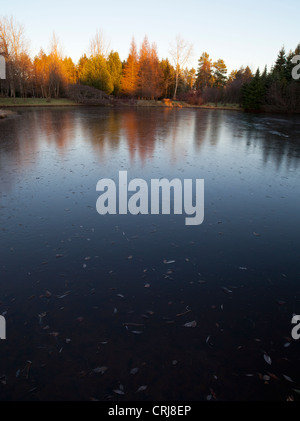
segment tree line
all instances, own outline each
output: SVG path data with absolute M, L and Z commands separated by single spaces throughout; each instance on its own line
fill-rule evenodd
M 122 62 L 117 51 L 109 51 L 109 46 L 102 33 L 98 31 L 90 44 L 89 52 L 82 55 L 77 64 L 62 54 L 57 36 L 53 35 L 48 54 L 42 49 L 32 60 L 30 56 L 25 34 L 24 27 L 10 18 L 0 18 L 0 53 L 6 58 L 6 80 L 0 80 L 0 95 L 7 97 L 57 98 L 67 96 L 75 85 L 92 87 L 116 98 L 150 99 L 155 100 L 165 98 L 182 100 L 194 105 L 200 105 L 208 103 L 225 103 L 238 104 L 247 110 L 300 111 L 300 83 L 292 78 L 292 58 L 300 52 L 300 44 L 288 53 L 282 48 L 279 53 L 274 65 L 268 72 L 266 67 L 262 73 L 259 68 L 254 74 L 249 67 L 242 67 L 228 74 L 225 62 L 220 58 L 214 61 L 206 51 L 200 56 L 197 69 L 187 67 L 193 47 L 178 36 L 170 52 L 170 58 L 159 59 L 157 47 L 145 37 L 139 49 L 133 38 L 127 59 Z

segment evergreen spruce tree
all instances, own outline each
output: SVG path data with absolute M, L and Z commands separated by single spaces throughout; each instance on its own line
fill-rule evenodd
M 243 108 L 247 111 L 259 111 L 263 102 L 265 93 L 264 82 L 259 70 L 258 68 L 255 77 L 249 82 L 245 83 L 242 89 L 242 96 Z

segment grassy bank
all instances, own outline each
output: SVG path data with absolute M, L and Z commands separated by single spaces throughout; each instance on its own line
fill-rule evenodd
M 226 110 L 243 111 L 243 108 L 241 107 L 237 104 L 228 104 L 218 103 L 217 105 L 213 103 L 209 103 L 204 105 L 199 106 L 195 106 L 198 108 L 207 109 Z
M 0 107 L 19 107 L 52 106 L 74 106 L 78 105 L 76 102 L 68 99 L 63 98 L 55 99 L 51 99 L 51 101 L 41 98 L 25 98 L 27 99 L 19 98 L 0 98 Z
M 131 107 L 131 106 L 142 107 L 152 107 L 175 108 L 198 108 L 205 109 L 228 110 L 233 110 L 242 111 L 242 108 L 237 104 L 223 104 L 219 103 L 218 105 L 211 103 L 199 106 L 197 105 L 191 105 L 185 102 L 181 101 L 174 101 L 167 99 L 158 101 L 156 100 L 137 100 L 134 104 L 130 103 L 128 104 L 122 100 L 118 100 L 114 102 L 115 106 L 121 106 L 125 105 Z M 49 107 L 54 106 L 76 106 L 81 105 L 76 102 L 72 100 L 64 98 L 54 99 L 48 100 L 40 98 L 25 98 L 27 99 L 19 98 L 0 98 L 0 108 L 13 107 L 40 107 L 45 106 Z M 111 106 L 113 104 L 107 104 Z
M 138 100 L 136 106 L 139 107 L 156 107 L 179 108 L 197 108 L 204 109 L 225 110 L 229 110 L 244 111 L 238 104 L 224 104 L 220 103 L 216 105 L 217 104 L 210 103 L 202 105 L 192 105 L 182 101 L 162 100 L 163 101 L 147 100 Z

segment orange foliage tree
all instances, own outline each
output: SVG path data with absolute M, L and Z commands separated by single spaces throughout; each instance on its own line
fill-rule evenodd
M 149 42 L 147 37 L 145 37 L 140 49 L 139 58 L 138 89 L 138 93 L 141 98 L 148 99 L 157 99 L 161 95 L 162 91 L 162 72 L 158 58 L 157 49 L 155 45 L 150 46 Z
M 136 44 L 133 37 L 131 44 L 131 46 L 129 54 L 123 70 L 123 75 L 121 81 L 121 87 L 122 91 L 125 95 L 134 96 L 137 94 L 138 81 L 139 65 L 139 59 Z

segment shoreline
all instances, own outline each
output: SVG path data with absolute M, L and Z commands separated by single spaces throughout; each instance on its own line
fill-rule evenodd
M 149 107 L 173 109 L 180 109 L 184 108 L 201 109 L 221 110 L 240 111 L 245 111 L 239 106 L 234 104 L 230 105 L 225 104 L 221 104 L 217 106 L 208 104 L 202 105 L 192 105 L 182 101 L 170 101 L 168 102 L 152 100 L 137 100 L 135 104 L 129 104 L 121 100 L 117 103 L 99 104 L 83 104 L 64 98 L 58 99 L 54 99 L 49 102 L 44 99 L 35 99 L 29 98 L 25 101 L 21 97 L 14 100 L 10 98 L 0 98 L 0 116 L 4 109 L 23 108 L 56 107 L 113 107 L 121 107 L 142 108 Z
M 121 99 L 118 103 L 98 104 L 83 104 L 64 98 L 58 99 L 54 99 L 49 102 L 44 99 L 36 99 L 28 98 L 25 103 L 23 98 L 17 98 L 13 104 L 14 99 L 8 98 L 0 98 L 0 119 L 3 119 L 13 114 L 13 109 L 18 108 L 51 108 L 55 107 L 59 108 L 86 107 L 123 108 L 152 108 L 175 109 L 195 109 L 212 110 L 216 111 L 220 110 L 240 112 L 247 112 L 237 104 L 221 104 L 217 106 L 210 103 L 203 105 L 192 105 L 182 101 L 160 100 L 159 101 L 153 100 L 137 100 L 135 104 L 123 102 Z M 255 111 L 248 111 L 248 113 L 263 114 L 274 114 L 295 115 L 299 115 L 300 112 L 291 112 L 279 110 L 259 110 Z

